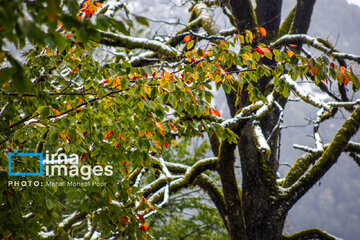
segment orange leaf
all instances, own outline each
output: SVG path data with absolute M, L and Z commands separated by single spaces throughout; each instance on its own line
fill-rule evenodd
M 140 228 L 142 231 L 146 231 L 149 230 L 149 226 L 146 224 L 144 224 L 140 226 Z
M 68 38 L 72 36 L 71 35 L 73 34 L 69 33 L 65 36 Z
M 161 146 L 158 141 L 155 140 L 155 143 L 158 147 L 159 148 L 161 149 Z
M 95 2 L 95 3 L 98 7 L 102 8 L 102 4 L 99 2 Z
M 258 29 L 260 34 L 264 37 L 266 37 L 266 29 L 263 27 L 259 27 Z
M 340 69 L 341 73 L 345 75 L 347 70 L 346 69 L 344 66 L 341 66 Z
M 290 47 L 297 47 L 297 45 L 295 44 L 289 44 Z
M 210 108 L 210 114 L 220 117 L 220 115 L 219 111 L 218 111 L 215 109 Z
M 191 39 L 191 35 L 186 35 L 184 38 L 184 42 L 189 42 Z
M 204 59 L 205 58 L 207 57 L 206 53 L 203 49 L 202 51 Z
M 57 115 L 60 116 L 61 116 L 61 114 L 57 109 L 53 108 L 52 108 Z
M 156 126 L 160 129 L 161 132 L 165 131 L 163 127 L 163 123 L 159 122 L 156 122 Z
M 95 193 L 94 200 L 97 201 L 97 197 Z
M 106 83 L 108 83 L 111 78 L 110 77 L 100 83 L 100 85 L 102 85 Z
M 294 55 L 294 52 L 290 51 L 291 50 L 286 50 L 287 53 L 290 58 Z

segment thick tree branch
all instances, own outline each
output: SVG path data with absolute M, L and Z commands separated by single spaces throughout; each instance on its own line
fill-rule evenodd
M 297 0 L 296 11 L 295 17 L 291 28 L 291 33 L 295 33 L 296 34 L 300 33 L 303 34 L 307 33 L 309 26 L 310 26 L 311 18 L 314 6 L 316 0 Z
M 229 0 L 229 2 L 230 10 L 234 19 L 235 25 L 238 32 L 240 34 L 244 33 L 246 29 L 250 30 L 255 28 L 257 25 L 257 23 L 254 9 L 250 0 Z
M 256 13 L 258 24 L 263 27 L 267 30 L 267 36 L 263 39 L 266 40 L 274 39 L 277 37 L 279 29 L 281 14 L 282 0 L 276 0 L 272 1 L 266 0 L 257 0 Z
M 289 208 L 309 190 L 336 162 L 341 153 L 344 151 L 349 141 L 354 134 L 358 131 L 360 123 L 360 106 L 357 106 L 353 112 L 348 119 L 344 121 L 342 125 L 335 135 L 332 141 L 323 153 L 319 159 L 304 175 L 300 177 L 298 181 L 291 186 L 287 191 L 287 197 L 286 204 L 288 208 Z
M 246 234 L 245 233 L 245 221 L 243 215 L 241 198 L 241 194 L 236 178 L 234 168 L 235 158 L 234 151 L 236 147 L 236 144 L 230 144 L 226 141 L 223 141 L 221 147 L 219 157 L 219 164 L 218 171 L 220 175 L 226 206 L 227 216 L 228 216 L 227 223 L 229 227 L 229 234 L 231 239 L 236 240 L 245 239 Z
M 177 57 L 181 55 L 181 52 L 176 49 L 156 40 L 152 40 L 144 38 L 130 37 L 122 35 L 112 33 L 108 32 L 100 31 L 102 38 L 101 43 L 111 46 L 122 47 L 129 49 L 143 49 L 150 50 L 163 55 L 170 57 Z
M 296 233 L 292 235 L 288 236 L 283 235 L 282 238 L 284 240 L 307 240 L 312 239 L 331 240 L 341 240 L 341 239 L 331 235 L 330 234 L 326 232 L 316 228 L 312 228 L 312 229 L 303 230 L 303 231 Z
M 303 34 L 292 34 L 290 35 L 285 35 L 273 42 L 269 45 L 271 48 L 275 48 L 281 45 L 284 45 L 295 42 L 300 41 L 307 44 L 312 47 L 338 59 L 343 60 L 348 60 L 360 63 L 360 56 L 359 56 L 352 54 L 343 53 L 337 52 L 334 49 L 326 47 L 318 38 L 307 36 L 309 35 Z

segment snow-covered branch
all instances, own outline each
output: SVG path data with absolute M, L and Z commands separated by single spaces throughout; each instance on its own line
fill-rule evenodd
M 287 44 L 292 43 L 298 41 L 302 41 L 302 42 L 311 46 L 318 50 L 319 50 L 336 58 L 340 60 L 350 60 L 355 62 L 360 63 L 360 56 L 359 56 L 352 54 L 342 53 L 338 52 L 334 49 L 330 48 L 326 46 L 317 38 L 309 36 L 305 34 L 287 34 L 289 35 L 285 35 L 278 39 L 274 42 L 269 45 L 272 48 L 274 48 L 284 44 Z
M 360 125 L 360 105 L 358 105 L 349 117 L 350 118 L 346 119 L 340 128 L 336 133 L 332 141 L 320 155 L 321 155 L 311 168 L 299 177 L 297 181 L 282 192 L 284 193 L 286 197 L 282 199 L 284 205 L 289 208 L 311 188 L 337 161 L 341 153 L 346 150 L 348 144 L 352 136 L 357 133 Z
M 87 213 L 76 211 L 66 217 L 63 221 L 58 224 L 58 228 L 60 228 L 64 230 L 65 232 L 81 219 L 85 218 L 86 214 Z M 53 230 L 49 232 L 44 231 L 40 231 L 39 234 L 42 238 L 53 238 L 55 235 L 55 231 Z
M 271 150 L 265 137 L 260 126 L 260 125 L 259 121 L 254 121 L 253 124 L 254 137 L 255 137 L 257 145 L 257 147 L 261 152 L 266 154 L 266 156 L 270 156 L 271 152 Z
M 123 47 L 129 49 L 141 49 L 150 50 L 155 52 L 161 54 L 171 57 L 177 57 L 181 55 L 181 52 L 174 48 L 167 45 L 166 44 L 159 41 L 147 39 L 148 38 L 131 37 L 123 35 L 113 33 L 109 32 L 99 31 L 101 34 L 102 38 L 101 42 L 104 44 L 112 46 Z
M 311 229 L 307 229 L 289 236 L 287 236 L 283 235 L 283 240 L 293 240 L 312 239 L 333 240 L 341 240 L 343 239 L 334 236 L 324 231 L 317 228 L 313 228 Z
M 314 106 L 319 108 L 323 108 L 328 111 L 330 111 L 330 106 L 326 103 L 316 98 L 302 89 L 290 76 L 286 74 L 285 76 L 284 74 L 284 78 L 286 82 L 293 91 L 304 101 Z

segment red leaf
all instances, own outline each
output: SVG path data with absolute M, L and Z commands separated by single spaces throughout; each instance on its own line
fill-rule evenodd
M 149 230 L 149 226 L 146 224 L 144 224 L 140 226 L 140 228 L 142 231 L 146 231 Z
M 102 85 L 106 83 L 108 83 L 111 78 L 110 77 L 100 83 L 100 85 Z
M 111 131 L 108 133 L 107 134 L 104 138 L 105 139 L 109 139 L 114 133 L 115 132 Z
M 313 75 L 315 75 L 317 72 L 317 68 L 315 66 L 312 70 Z
M 121 223 L 124 227 L 125 225 L 126 227 L 127 221 L 128 220 L 126 216 L 122 215 L 121 218 Z
M 124 161 L 123 163 L 129 166 L 131 165 L 128 161 Z
M 73 34 L 69 33 L 65 36 L 68 38 L 72 36 L 71 35 Z
M 169 145 L 169 143 L 165 141 L 164 145 L 166 149 Z
M 84 156 L 81 157 L 82 162 L 83 161 L 87 158 L 88 154 L 86 153 L 82 155 Z
M 97 197 L 95 193 L 94 200 L 97 201 Z
M 266 29 L 263 27 L 259 27 L 258 29 L 260 34 L 264 37 L 266 37 Z
M 171 123 L 169 123 L 169 124 L 172 130 L 173 129 L 174 131 L 178 131 L 177 127 Z
M 142 100 L 147 101 L 149 101 L 143 96 L 141 96 Z
M 210 113 L 213 115 L 220 117 L 221 116 L 219 111 L 215 110 L 217 109 L 211 109 L 210 107 Z
M 264 55 L 264 51 L 260 48 L 256 48 L 253 50 L 261 54 L 262 55 Z
M 144 219 L 143 215 L 139 214 L 137 215 L 139 219 L 140 219 L 142 223 L 145 223 L 145 217 Z

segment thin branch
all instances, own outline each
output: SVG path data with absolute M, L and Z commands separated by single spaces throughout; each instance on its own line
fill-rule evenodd
M 2 117 L 10 103 L 11 102 L 7 102 L 3 108 L 1 110 L 0 115 L 0 119 Z

